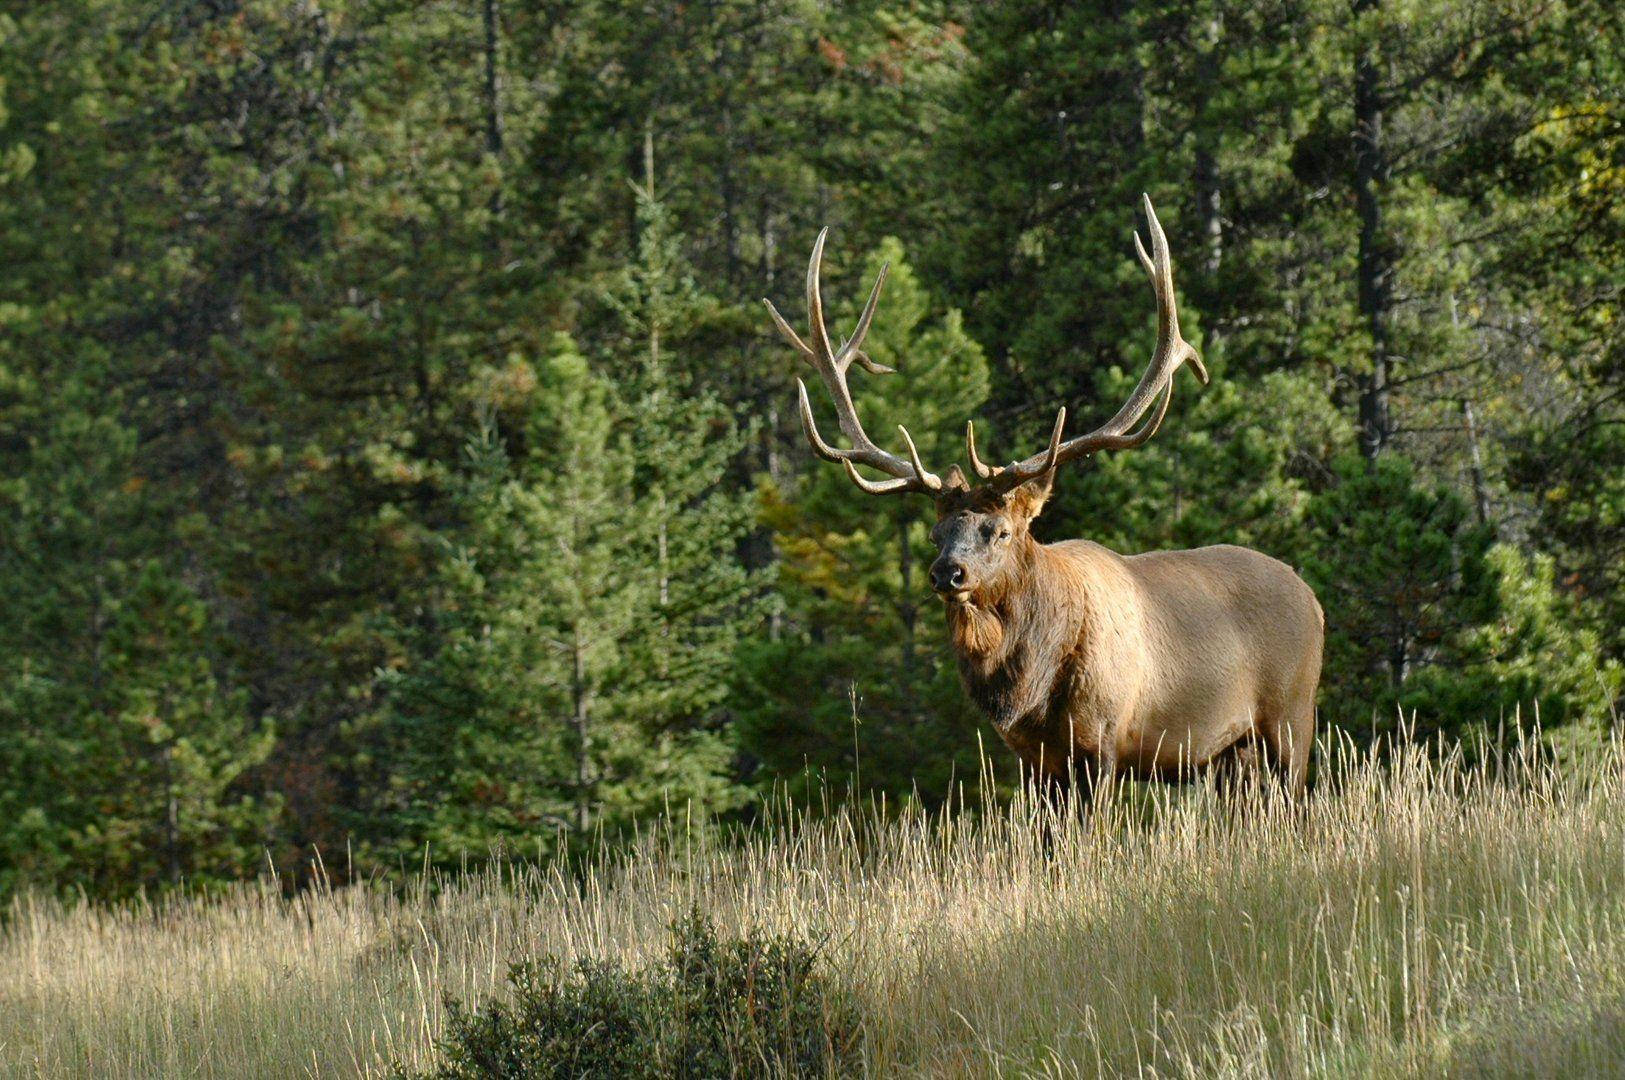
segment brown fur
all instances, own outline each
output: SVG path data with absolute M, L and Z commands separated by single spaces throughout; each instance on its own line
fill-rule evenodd
M 1012 749 L 1041 775 L 1108 779 L 1120 772 L 1179 779 L 1216 762 L 1253 756 L 1257 746 L 1296 791 L 1303 788 L 1312 739 L 1323 630 L 1317 599 L 1288 567 L 1257 552 L 1225 546 L 1124 557 L 1082 540 L 1044 546 L 1031 539 L 1030 526 L 1049 496 L 1058 467 L 1103 450 L 1124 451 L 1145 444 L 1165 418 L 1176 373 L 1183 365 L 1208 382 L 1199 354 L 1181 337 L 1168 243 L 1148 196 L 1142 197 L 1151 251 L 1135 236 L 1135 248 L 1158 302 L 1157 342 L 1144 375 L 1117 413 L 1101 427 L 1065 440 L 1066 408 L 1058 409 L 1047 451 L 996 470 L 980 461 L 969 422 L 965 441 L 971 465 L 986 484 L 973 489 L 957 465 L 940 478 L 925 468 L 905 428 L 908 459 L 882 450 L 863 430 L 846 379 L 853 362 L 873 374 L 886 372 L 861 351 L 886 273 L 882 270 L 851 336 L 836 351 L 824 321 L 818 278 L 827 229 L 814 244 L 807 280 L 812 334 L 804 341 L 768 302 L 774 323 L 831 394 L 849 449 L 834 448 L 819 436 L 805 384 L 798 381 L 801 426 L 818 457 L 842 464 L 853 483 L 870 494 L 923 493 L 935 499 L 940 515 L 932 535 L 940 551 L 930 570 L 933 587 L 947 602 L 951 635 L 965 685 Z M 883 480 L 865 479 L 858 465 L 886 474 Z
M 1323 620 L 1313 592 L 1285 565 L 1252 549 L 1224 546 L 1123 557 L 1089 541 L 1038 544 L 1028 530 L 1049 492 L 1048 480 L 997 497 L 982 489 L 954 492 L 939 501 L 939 559 L 969 570 L 963 592 L 945 598 L 950 631 L 964 684 L 1007 744 L 1029 768 L 1051 777 L 1184 779 L 1256 747 L 1295 792 L 1303 788 L 1314 731 L 1314 700 L 1320 672 Z
M 957 653 L 981 675 L 990 674 L 999 656 L 1004 639 L 1004 622 L 993 612 L 970 603 L 950 605 L 948 612 L 948 621 L 953 645 Z

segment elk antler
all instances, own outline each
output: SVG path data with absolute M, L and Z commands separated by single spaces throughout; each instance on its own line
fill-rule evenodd
M 837 350 L 832 349 L 825 323 L 820 288 L 821 259 L 828 229 L 824 228 L 815 241 L 808 269 L 807 294 L 812 346 L 802 340 L 767 299 L 763 299 L 777 328 L 818 373 L 834 401 L 840 430 L 854 446 L 847 451 L 827 445 L 816 428 L 805 383 L 798 377 L 799 409 L 803 429 L 815 453 L 824 460 L 842 463 L 855 485 L 871 494 L 913 491 L 935 494 L 943 489 L 942 479 L 925 469 L 907 428 L 898 427 L 910 455 L 907 461 L 879 448 L 866 434 L 858 418 L 847 382 L 847 371 L 854 360 L 870 374 L 891 374 L 894 369 L 877 364 L 860 347 L 869 329 L 889 266 L 881 269 L 851 337 Z M 868 481 L 855 470 L 858 463 L 888 474 L 892 480 Z
M 1148 195 L 1142 198 L 1152 243 L 1152 254 L 1148 256 L 1136 230 L 1134 238 L 1137 255 L 1152 284 L 1158 307 L 1158 339 L 1151 361 L 1134 391 L 1110 420 L 1093 431 L 1061 442 L 1067 410 L 1060 408 L 1048 448 L 1044 452 L 1004 467 L 987 466 L 977 455 L 973 425 L 967 424 L 967 451 L 974 470 L 996 490 L 1006 491 L 1047 473 L 1068 462 L 1104 450 L 1132 449 L 1146 443 L 1159 428 L 1171 400 L 1173 375 L 1187 360 L 1204 384 L 1209 377 L 1197 351 L 1180 336 L 1168 244 Z M 1159 396 L 1154 413 L 1141 424 L 1148 409 Z

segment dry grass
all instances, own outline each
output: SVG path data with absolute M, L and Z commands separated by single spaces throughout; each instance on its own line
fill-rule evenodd
M 426 1062 L 447 994 L 470 1000 L 500 990 L 508 962 L 537 952 L 641 958 L 659 950 L 672 917 L 697 904 L 723 927 L 791 928 L 816 938 L 867 1014 L 865 1057 L 875 1075 L 994 1076 L 1130 1074 L 1199 1076 L 1618 1075 L 1625 1066 L 1625 798 L 1617 755 L 1566 775 L 1524 759 L 1497 771 L 1409 756 L 1382 769 L 1344 747 L 1330 753 L 1336 774 L 1300 812 L 1268 800 L 1239 814 L 1206 790 L 1120 798 L 1091 825 L 1038 828 L 1032 807 L 936 820 L 854 813 L 779 822 L 756 837 L 723 843 L 673 821 L 581 881 L 548 867 L 492 870 L 395 895 L 380 887 L 317 891 L 287 900 L 269 883 L 220 896 L 114 909 L 25 898 L 13 905 L 0 932 L 0 1076 L 285 1076 L 379 1074 L 390 1061 Z

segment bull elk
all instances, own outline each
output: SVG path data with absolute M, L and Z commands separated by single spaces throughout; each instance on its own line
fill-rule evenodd
M 1209 377 L 1196 350 L 1181 337 L 1167 241 L 1148 197 L 1143 201 L 1152 245 L 1149 256 L 1135 231 L 1135 248 L 1156 295 L 1158 339 L 1145 375 L 1115 415 L 1096 430 L 1064 439 L 1066 408 L 1059 409 L 1046 450 L 1002 467 L 986 465 L 978 455 L 973 424 L 966 423 L 966 451 L 978 481 L 972 484 L 956 464 L 942 476 L 927 470 L 906 428 L 898 427 L 907 457 L 887 452 L 865 435 L 846 378 L 854 363 L 873 375 L 892 372 L 862 351 L 887 272 L 882 268 L 849 340 L 836 349 L 826 328 L 819 281 L 827 228 L 814 243 L 806 282 L 811 334 L 804 341 L 767 301 L 775 326 L 818 375 L 830 394 L 848 450 L 826 443 L 815 424 L 805 383 L 797 379 L 801 424 L 816 456 L 840 464 L 859 489 L 874 495 L 921 493 L 933 498 L 938 516 L 931 537 L 939 551 L 928 574 L 944 605 L 962 681 L 1006 743 L 1044 787 L 1087 795 L 1111 777 L 1186 780 L 1209 768 L 1260 759 L 1296 794 L 1304 788 L 1315 723 L 1314 705 L 1322 658 L 1323 617 L 1314 593 L 1287 565 L 1252 549 L 1226 545 L 1124 556 L 1084 539 L 1042 544 L 1030 532 L 1061 466 L 1097 453 L 1139 448 L 1155 434 L 1167 413 L 1176 371 L 1187 362 L 1205 385 Z M 886 474 L 883 480 L 865 478 L 858 465 Z

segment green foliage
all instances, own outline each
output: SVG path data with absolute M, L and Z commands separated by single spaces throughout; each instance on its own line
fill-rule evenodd
M 1619 416 L 1618 393 L 1597 387 L 1598 406 L 1583 405 L 1577 413 L 1540 420 L 1528 440 L 1514 451 L 1510 472 L 1534 494 L 1540 539 L 1545 546 L 1560 555 L 1569 585 L 1592 600 L 1575 613 L 1596 631 L 1608 656 L 1617 660 L 1625 657 L 1625 525 L 1625 417 Z
M 253 871 L 277 809 L 275 798 L 255 797 L 244 774 L 266 760 L 274 731 L 251 714 L 245 690 L 237 689 L 220 633 L 184 565 L 155 551 L 169 534 L 171 507 L 155 497 L 135 458 L 135 439 L 117 422 L 63 399 L 63 412 L 38 423 L 0 490 L 7 543 L 0 550 L 0 579 L 14 598 L 0 618 L 0 750 L 11 777 L 0 793 L 0 893 L 26 885 L 55 888 L 78 885 L 100 892 L 123 893 L 144 885 L 233 877 Z
M 522 450 L 511 454 L 493 425 L 467 448 L 468 470 L 456 502 L 465 521 L 461 545 L 442 564 L 432 622 L 417 635 L 425 654 L 384 677 L 392 707 L 368 766 L 379 770 L 380 799 L 368 828 L 404 856 L 428 843 L 432 859 L 451 865 L 490 855 L 499 844 L 533 844 L 538 833 L 565 831 L 583 841 L 594 828 L 619 828 L 674 802 L 691 801 L 703 810 L 728 809 L 740 796 L 726 775 L 732 750 L 710 726 L 721 666 L 737 632 L 730 621 L 748 583 L 737 567 L 711 572 L 696 563 L 743 533 L 742 516 L 730 503 L 692 491 L 697 470 L 660 499 L 636 476 L 649 448 L 690 450 L 720 471 L 729 445 L 692 416 L 669 409 L 630 414 L 569 338 L 560 336 L 535 370 L 534 408 L 511 437 Z M 617 430 L 620 416 L 637 416 L 637 426 Z
M 1604 656 L 1598 635 L 1584 626 L 1575 597 L 1558 590 L 1550 557 L 1530 556 L 1507 544 L 1490 546 L 1488 530 L 1468 523 L 1464 501 L 1448 491 L 1418 487 L 1409 468 L 1396 459 L 1381 461 L 1373 469 L 1349 460 L 1339 466 L 1340 485 L 1315 500 L 1310 513 L 1322 553 L 1309 558 L 1309 571 L 1328 609 L 1327 683 L 1335 687 L 1356 686 L 1353 709 L 1335 699 L 1324 701 L 1325 712 L 1359 732 L 1372 714 L 1384 730 L 1396 722 L 1397 710 L 1414 717 L 1418 734 L 1442 729 L 1455 736 L 1475 727 L 1505 733 L 1517 718 L 1550 732 L 1573 725 L 1597 733 L 1615 714 L 1621 682 L 1620 667 Z
M 0 749 L 15 778 L 0 795 L 0 891 L 47 880 L 113 893 L 162 882 L 228 878 L 351 846 L 363 874 L 429 848 L 448 861 L 612 831 L 669 800 L 732 813 L 748 788 L 801 774 L 935 800 L 976 771 L 977 734 L 926 586 L 926 503 L 865 498 L 805 449 L 784 351 L 756 300 L 799 293 L 807 247 L 821 225 L 836 229 L 827 283 L 848 324 L 880 259 L 897 264 L 871 343 L 902 375 L 857 385 L 869 430 L 884 443 L 905 422 L 934 467 L 947 468 L 973 414 L 992 458 L 1031 452 L 1063 403 L 1076 431 L 1110 414 L 1144 366 L 1155 313 L 1128 239 L 1140 191 L 1151 192 L 1172 241 L 1184 334 L 1204 351 L 1215 384 L 1180 378 L 1167 422 L 1149 446 L 1068 471 L 1037 530 L 1045 540 L 1087 535 L 1124 550 L 1242 541 L 1310 569 L 1334 629 L 1322 705 L 1341 724 L 1416 707 L 1421 727 L 1457 732 L 1516 706 L 1565 731 L 1600 733 L 1625 647 L 1620 244 L 1625 14 L 1600 0 L 1466 6 L 1445 0 L 1241 4 L 1233 0 L 895 5 L 860 3 L 568 4 L 67 0 L 0 14 L 0 402 Z M 1334 464 L 1362 440 L 1374 471 Z
M 1510 545 L 1493 546 L 1485 556 L 1496 587 L 1497 616 L 1465 630 L 1452 645 L 1458 659 L 1453 669 L 1430 668 L 1420 673 L 1406 689 L 1406 706 L 1423 716 L 1452 717 L 1465 726 L 1477 721 L 1485 730 L 1500 733 L 1517 717 L 1550 733 L 1566 727 L 1582 728 L 1596 738 L 1614 718 L 1625 673 L 1618 663 L 1603 657 L 1599 637 L 1579 619 L 1575 597 L 1559 591 L 1554 578 L 1554 562 L 1549 556 L 1529 556 Z
M 1492 540 L 1488 529 L 1470 522 L 1466 502 L 1452 491 L 1420 483 L 1412 466 L 1402 458 L 1386 456 L 1373 462 L 1345 456 L 1336 463 L 1336 483 L 1313 501 L 1306 514 L 1313 533 L 1305 569 L 1325 608 L 1327 625 L 1326 681 L 1339 692 L 1323 699 L 1323 710 L 1336 722 L 1358 730 L 1373 723 L 1385 730 L 1395 722 L 1397 706 L 1410 711 L 1412 679 L 1423 670 L 1460 664 L 1459 637 L 1498 614 L 1495 578 L 1486 556 Z M 1430 727 L 1452 719 L 1431 714 L 1421 720 Z
M 422 1075 L 427 1080 L 494 1080 L 498 1078 L 609 1078 L 805 1077 L 841 1075 L 857 1066 L 858 1018 L 822 965 L 815 950 L 797 936 L 754 933 L 736 940 L 721 941 L 711 925 L 696 913 L 674 923 L 665 956 L 642 971 L 584 958 L 567 969 L 556 957 L 515 965 L 509 976 L 511 1000 L 491 1002 L 474 1011 L 452 1002 L 448 1030 L 438 1047 L 444 1062 Z
M 1141 310 L 1099 302 L 1141 277 L 1128 241 L 1129 216 L 1141 192 L 1153 188 L 1140 111 L 1141 73 L 1132 21 L 1107 1 L 1063 6 L 1019 2 L 978 6 L 966 36 L 974 61 L 957 89 L 955 120 L 940 142 L 938 175 L 957 188 L 944 229 L 944 245 L 927 260 L 931 276 L 972 313 L 975 337 L 998 345 L 996 353 L 1021 380 L 996 382 L 994 405 L 1008 408 L 1015 393 L 1042 402 L 1067 400 L 1077 393 L 1079 374 L 1119 362 L 1130 367 L 1129 330 L 1141 326 Z M 1121 152 L 1101 154 L 1107 145 Z
M 714 724 L 741 644 L 761 617 L 760 577 L 725 555 L 737 549 L 753 524 L 754 501 L 749 491 L 726 485 L 727 472 L 754 433 L 753 425 L 737 425 L 726 405 L 698 378 L 705 359 L 689 335 L 716 305 L 697 288 L 664 205 L 655 198 L 652 178 L 639 192 L 637 253 L 606 297 L 619 318 L 619 336 L 610 339 L 611 358 L 604 366 L 615 373 L 633 456 L 633 496 L 647 516 L 647 532 L 635 550 L 653 578 L 653 609 L 629 641 L 622 686 L 641 695 L 633 708 L 659 718 L 656 729 L 668 733 L 681 726 L 700 727 L 688 736 L 707 743 L 717 771 L 731 747 Z
M 1103 455 L 1059 483 L 1059 490 L 1036 527 L 1047 538 L 1082 534 L 1123 552 L 1218 543 L 1245 543 L 1292 562 L 1300 552 L 1307 506 L 1326 481 L 1326 461 L 1352 440 L 1351 424 L 1328 401 L 1314 377 L 1278 371 L 1247 383 L 1231 377 L 1226 364 L 1215 370 L 1209 387 L 1181 372 L 1174 398 L 1179 403 L 1154 442 L 1134 452 Z M 1099 401 L 1117 401 L 1127 396 L 1139 374 L 1112 369 L 1103 379 Z

